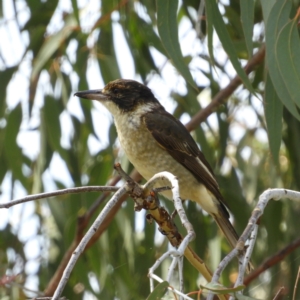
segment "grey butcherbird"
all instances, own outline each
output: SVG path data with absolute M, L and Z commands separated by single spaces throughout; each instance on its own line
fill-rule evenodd
M 96 100 L 100 102 L 112 113 L 117 130 L 120 143 L 130 161 L 142 176 L 147 180 L 157 173 L 167 171 L 176 176 L 179 180 L 180 194 L 182 199 L 189 199 L 196 202 L 213 217 L 233 248 L 237 244 L 238 236 L 229 220 L 229 214 L 226 208 L 212 169 L 190 134 L 181 122 L 168 113 L 155 97 L 149 88 L 144 85 L 133 80 L 118 79 L 109 83 L 102 89 L 76 92 L 75 95 L 82 98 Z M 172 192 L 166 191 L 164 195 L 172 200 Z M 160 186 L 166 186 L 170 183 L 162 181 Z

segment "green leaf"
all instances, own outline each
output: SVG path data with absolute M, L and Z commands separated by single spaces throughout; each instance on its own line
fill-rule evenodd
M 166 281 L 159 283 L 155 288 L 151 294 L 147 297 L 147 300 L 153 300 L 162 299 L 166 291 L 166 289 L 169 285 L 170 284 Z
M 47 39 L 45 41 L 37 55 L 33 63 L 33 67 L 31 77 L 31 81 L 33 81 L 38 74 L 51 57 L 56 50 L 60 47 L 67 38 L 74 30 L 74 29 L 77 24 L 76 20 L 73 15 L 69 15 L 65 21 L 64 27 L 58 32 Z
M 255 298 L 247 296 L 240 294 L 234 294 L 235 299 L 240 300 L 257 300 L 259 299 Z
M 53 151 L 61 152 L 61 146 L 60 142 L 61 136 L 61 130 L 59 118 L 60 112 L 58 106 L 58 101 L 49 96 L 46 96 L 43 111 L 43 116 L 45 120 L 46 132 L 47 132 L 48 140 L 50 144 Z
M 249 57 L 252 57 L 253 51 L 253 46 L 252 37 L 253 33 L 254 15 L 254 0 L 247 0 L 245 1 L 240 1 L 241 9 L 241 20 L 245 38 L 246 43 L 248 51 Z
M 268 20 L 269 14 L 272 8 L 276 2 L 276 0 L 270 0 L 266 1 L 260 1 L 261 7 L 262 5 L 263 16 L 265 24 L 266 24 Z M 279 2 L 278 0 L 277 2 Z
M 178 0 L 165 0 L 163 1 L 157 0 L 157 19 L 158 31 L 163 45 L 167 52 L 169 57 L 176 68 L 190 85 L 196 89 L 197 87 L 188 68 L 185 63 L 182 55 L 178 38 L 177 10 L 178 6 Z
M 122 78 L 117 60 L 114 46 L 113 37 L 112 23 L 110 19 L 101 24 L 101 29 L 97 43 L 98 49 L 98 59 L 101 75 L 105 83 L 107 83 L 118 78 Z M 109 14 L 115 9 L 114 7 L 115 3 L 112 1 L 102 1 L 102 15 Z
M 299 108 L 300 106 L 300 94 L 299 90 L 300 82 L 300 54 L 299 50 L 300 48 L 300 44 L 297 26 L 298 20 L 291 20 L 283 27 L 276 42 L 275 49 L 276 60 L 278 65 L 279 70 L 281 74 L 285 84 L 290 94 L 292 99 Z
M 73 9 L 74 15 L 79 26 L 80 26 L 79 11 L 78 7 L 77 0 L 71 0 Z
M 3 16 L 3 0 L 1 0 L 0 3 L 0 17 L 2 20 Z
M 288 21 L 292 6 L 290 1 L 281 2 L 281 1 L 276 2 L 271 11 L 266 26 L 266 65 L 269 70 L 269 74 L 272 81 L 274 87 L 278 96 L 282 102 L 290 112 L 296 119 L 300 120 L 300 116 L 295 104 L 288 89 L 285 84 L 279 69 L 275 55 L 276 51 L 276 43 L 278 34 Z
M 6 68 L 5 70 L 0 72 L 0 89 L 2 92 L 1 91 L 0 102 L 0 117 L 1 119 L 4 115 L 4 111 L 6 106 L 6 90 L 9 83 L 13 75 L 17 69 L 16 67 L 12 67 L 10 68 Z
M 94 128 L 94 124 L 92 120 L 91 109 L 91 103 L 89 101 L 83 100 L 84 101 L 80 101 L 80 105 L 82 109 L 82 111 L 84 115 L 86 125 L 97 140 L 99 140 L 99 139 L 96 133 Z
M 210 1 L 206 1 L 207 18 L 211 18 L 210 22 L 212 22 L 214 27 L 223 46 L 225 51 L 227 54 L 231 62 L 237 73 L 245 85 L 248 89 L 250 91 L 254 94 L 254 90 L 248 77 L 238 61 L 237 54 L 230 36 L 226 28 L 224 21 L 218 8 L 217 2 L 213 0 L 208 0 Z
M 214 292 L 218 294 L 228 294 L 234 292 L 240 291 L 246 288 L 244 285 L 239 286 L 234 288 L 229 288 L 225 287 L 222 285 L 218 283 L 209 283 L 204 286 L 205 285 L 200 285 L 201 289 L 206 289 L 210 291 Z
M 107 32 L 107 30 L 103 28 L 100 33 L 98 43 L 99 49 L 102 55 L 99 58 L 99 65 L 102 77 L 105 83 L 121 77 L 121 76 L 114 49 L 113 42 L 113 38 L 112 31 L 111 27 Z
M 136 25 L 138 25 L 138 29 L 141 33 L 148 44 L 148 46 L 152 46 L 154 47 L 160 52 L 164 55 L 166 56 L 166 52 L 164 47 L 163 47 L 161 42 L 152 25 L 153 24 L 149 24 L 137 15 L 136 17 L 136 21 L 134 25 L 136 28 Z
M 22 107 L 19 103 L 9 114 L 7 118 L 7 126 L 5 127 L 4 146 L 3 148 L 4 150 L 6 162 L 9 168 L 12 172 L 14 178 L 18 179 L 26 186 L 25 179 L 22 171 L 23 157 L 22 150 L 17 144 L 17 138 L 19 131 L 22 119 Z
M 279 151 L 281 143 L 282 135 L 282 121 L 283 107 L 282 103 L 278 97 L 271 80 L 269 73 L 267 76 L 265 90 L 265 99 L 264 103 L 266 122 L 269 140 L 269 144 L 273 159 L 276 164 L 278 164 Z
M 206 13 L 207 17 L 206 19 L 207 25 L 207 30 L 208 44 L 208 48 L 210 59 L 211 57 L 212 64 L 215 64 L 214 56 L 213 51 L 213 19 L 212 10 L 208 9 L 206 9 Z

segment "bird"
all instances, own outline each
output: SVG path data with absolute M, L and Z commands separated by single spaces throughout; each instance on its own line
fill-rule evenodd
M 191 200 L 200 205 L 202 209 L 212 216 L 232 247 L 236 246 L 239 237 L 229 219 L 230 216 L 213 171 L 210 165 L 189 132 L 182 123 L 166 110 L 155 97 L 150 88 L 134 80 L 126 79 L 118 79 L 108 83 L 103 89 L 90 90 L 75 92 L 75 96 L 86 99 L 99 101 L 113 116 L 120 144 L 129 160 L 140 174 L 147 180 L 159 172 L 168 171 L 178 178 L 179 184 L 180 196 L 182 200 Z M 172 191 L 164 191 L 163 195 L 172 200 Z M 158 186 L 166 186 L 170 183 L 162 178 Z

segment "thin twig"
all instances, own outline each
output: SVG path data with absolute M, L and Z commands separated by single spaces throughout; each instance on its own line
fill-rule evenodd
M 285 289 L 283 286 L 281 287 L 280 288 L 272 300 L 276 300 L 279 299 L 279 298 L 284 291 Z
M 77 193 L 88 192 L 104 192 L 102 191 L 110 192 L 114 192 L 118 190 L 119 189 L 118 187 L 102 186 L 86 186 L 82 187 L 68 188 L 51 192 L 42 193 L 33 195 L 31 195 L 21 198 L 13 200 L 12 201 L 0 204 L 0 208 L 9 208 L 13 206 L 18 204 L 36 200 L 67 194 Z
M 99 215 L 94 222 L 77 247 L 68 263 L 67 267 L 65 269 L 62 277 L 59 283 L 53 296 L 52 300 L 58 300 L 66 284 L 75 265 L 82 252 L 83 252 L 88 242 L 100 226 L 105 219 L 107 215 L 110 211 L 117 203 L 120 197 L 127 193 L 128 189 L 126 184 L 118 190 L 101 211 Z
M 50 297 L 34 297 L 36 298 L 32 298 L 32 300 L 51 300 L 54 298 Z M 59 300 L 69 300 L 65 297 L 60 297 Z
M 105 192 L 94 202 L 84 216 L 79 217 L 77 223 L 76 235 L 74 237 L 73 241 L 64 255 L 55 273 L 52 277 L 44 292 L 45 296 L 52 296 L 54 292 L 71 257 L 74 251 L 82 238 L 89 223 L 92 217 L 99 207 L 102 202 L 107 198 L 108 192 Z M 99 238 L 104 231 L 105 231 L 116 214 L 119 210 L 122 204 L 126 199 L 127 195 L 122 196 L 118 202 L 110 212 L 97 231 L 90 240 L 87 245 L 86 249 L 90 248 Z M 129 176 L 138 183 L 141 179 L 140 174 L 135 170 L 133 170 Z M 111 185 L 116 185 L 119 181 L 122 178 L 118 175 L 111 179 L 108 184 Z
M 240 237 L 235 248 L 222 260 L 214 274 L 211 283 L 218 283 L 220 276 L 227 265 L 233 258 L 240 254 L 243 249 L 246 242 L 257 224 L 259 219 L 263 213 L 266 206 L 270 200 L 279 200 L 283 198 L 287 198 L 296 201 L 300 201 L 300 192 L 284 189 L 269 189 L 260 195 L 259 200 L 255 208 L 252 213 L 247 226 L 243 233 Z M 240 281 L 243 280 L 245 271 L 244 268 L 239 268 L 239 273 L 241 273 L 238 277 Z M 209 292 L 207 300 L 212 300 L 213 294 Z M 255 234 L 252 241 L 250 242 L 254 244 L 256 235 Z M 246 267 L 247 262 L 243 263 Z
M 239 269 L 238 274 L 234 287 L 237 287 L 243 285 L 244 275 L 248 265 L 253 251 L 257 236 L 258 229 L 258 225 L 256 223 L 253 230 L 251 233 L 250 239 L 249 240 L 249 244 L 246 252 L 245 257 L 238 257 L 239 259 Z M 234 299 L 232 295 L 229 299 L 229 300 L 233 300 Z M 242 291 L 238 291 L 237 294 L 242 294 Z
M 168 289 L 169 290 L 183 297 L 184 299 L 189 300 L 193 300 L 193 299 L 184 294 L 177 290 L 172 287 L 169 286 Z M 159 277 L 157 275 L 153 274 L 154 279 L 159 282 L 160 282 L 160 283 L 164 281 Z
M 291 253 L 291 252 L 300 247 L 300 238 L 298 238 L 288 245 L 264 261 L 259 267 L 255 268 L 256 269 L 244 279 L 244 284 L 247 286 L 261 274 L 268 269 L 276 264 L 277 264 L 282 261 L 285 257 Z
M 299 265 L 296 281 L 294 287 L 293 296 L 293 300 L 296 300 L 295 296 L 296 297 L 297 288 L 299 280 L 300 274 L 300 267 Z
M 89 215 L 87 218 L 83 218 L 79 217 L 78 219 L 76 233 L 71 244 L 65 253 L 59 265 L 44 291 L 44 296 L 52 296 L 58 284 L 69 261 L 72 255 L 82 238 L 85 232 L 85 230 L 88 226 L 91 219 L 92 215 L 86 214 Z M 114 218 L 115 215 L 119 210 L 127 195 L 125 197 L 121 197 L 117 203 L 110 212 L 105 219 L 97 231 L 90 240 L 86 246 L 85 250 L 91 247 L 98 240 L 102 233 L 106 230 L 110 223 Z

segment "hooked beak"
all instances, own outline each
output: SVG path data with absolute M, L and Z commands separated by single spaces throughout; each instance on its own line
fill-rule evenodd
M 74 95 L 75 96 L 86 99 L 95 100 L 101 100 L 99 101 L 107 100 L 107 95 L 104 94 L 101 89 L 97 90 L 89 90 L 76 92 Z

